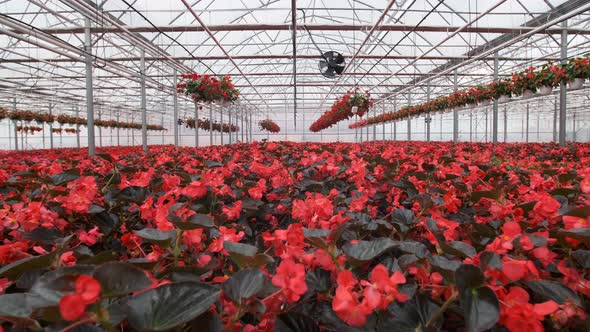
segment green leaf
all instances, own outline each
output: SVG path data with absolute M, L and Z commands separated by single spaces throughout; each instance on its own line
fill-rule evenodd
M 69 182 L 77 179 L 80 178 L 80 174 L 79 170 L 75 169 L 73 170 L 69 170 L 65 172 L 55 175 L 49 176 L 49 177 L 54 185 L 59 186 L 60 186 Z
M 200 228 L 211 228 L 216 226 L 212 218 L 206 215 L 200 214 L 194 214 L 189 217 L 186 221 L 172 221 L 175 226 L 180 229 L 185 230 L 190 230 Z
M 5 267 L 0 268 L 0 278 L 7 278 L 10 280 L 15 280 L 19 278 L 24 272 L 45 268 L 50 266 L 56 253 L 53 252 L 45 255 L 29 257 L 19 260 L 4 266 Z
M 576 190 L 569 188 L 557 188 L 555 189 L 550 191 L 549 194 L 553 196 L 559 195 L 562 196 L 567 197 L 571 195 L 575 195 L 577 192 Z
M 53 245 L 63 238 L 63 235 L 56 229 L 50 229 L 43 227 L 39 227 L 28 233 L 24 233 L 23 236 L 26 239 L 49 245 Z
M 474 247 L 461 241 L 454 241 L 448 244 L 443 242 L 439 243 L 441 248 L 444 252 L 461 258 L 474 257 L 477 253 Z
M 494 292 L 489 288 L 483 285 L 485 278 L 483 272 L 477 266 L 464 264 L 459 267 L 455 273 L 455 281 L 459 294 L 460 304 L 464 311 L 464 315 L 466 324 L 466 331 L 473 332 L 485 331 L 493 327 L 498 320 L 500 315 L 499 302 Z
M 320 329 L 318 325 L 315 320 L 306 315 L 300 313 L 294 312 L 287 312 L 289 313 L 284 313 L 278 316 L 275 321 L 274 332 L 320 332 Z
M 581 267 L 585 269 L 589 269 L 590 267 L 590 250 L 585 250 L 582 249 L 572 252 L 572 256 L 575 260 Z
M 577 229 L 563 230 L 558 231 L 559 234 L 567 237 L 581 241 L 585 243 L 590 243 L 590 228 L 575 228 Z
M 541 280 L 537 281 L 531 281 L 527 282 L 527 286 L 543 301 L 552 300 L 560 304 L 564 304 L 567 299 L 569 299 L 577 305 L 582 307 L 582 302 L 579 296 L 572 290 L 568 287 L 558 282 L 546 280 Z
M 257 248 L 251 245 L 242 243 L 232 242 L 225 241 L 223 245 L 225 249 L 230 255 L 231 259 L 241 268 L 248 267 L 260 267 L 274 262 L 274 260 L 271 256 L 264 254 L 257 254 Z
M 163 248 L 169 247 L 171 243 L 176 237 L 176 232 L 173 230 L 165 232 L 160 230 L 148 228 L 143 229 L 138 231 L 134 231 L 135 234 L 144 240 L 149 243 L 155 244 Z
M 218 300 L 221 291 L 212 286 L 198 282 L 181 282 L 179 283 L 167 284 L 144 292 L 130 298 L 127 302 L 128 323 L 134 328 L 141 331 L 162 331 L 169 330 L 188 322 L 194 319 L 208 310 L 210 306 Z
M 568 211 L 564 213 L 564 215 L 569 216 L 573 216 L 584 219 L 588 217 L 590 217 L 590 206 L 586 204 L 586 206 L 574 208 L 569 209 Z
M 413 254 L 419 258 L 424 258 L 431 255 L 431 254 L 427 247 L 422 243 L 414 241 L 404 241 L 399 243 L 399 249 L 404 252 L 406 253 Z
M 102 294 L 109 297 L 124 295 L 145 289 L 152 285 L 151 281 L 143 270 L 133 265 L 122 262 L 108 262 L 98 267 L 94 272 L 94 278 L 100 282 Z
M 395 209 L 392 213 L 391 217 L 393 222 L 399 223 L 405 225 L 410 225 L 414 223 L 414 219 L 415 215 L 414 215 L 413 211 L 407 209 L 401 208 Z
M 437 331 L 443 323 L 441 319 L 436 320 L 430 328 L 426 328 L 426 324 L 436 313 L 440 308 L 437 304 L 432 301 L 425 295 L 418 294 L 408 301 L 402 303 L 396 302 L 392 303 L 379 317 L 379 323 L 376 332 L 396 332 Z
M 497 200 L 500 196 L 500 191 L 498 190 L 490 190 L 486 191 L 478 191 L 472 192 L 471 196 L 471 200 L 475 203 L 479 202 L 482 198 L 489 198 L 495 200 Z
M 33 311 L 28 300 L 28 294 L 24 293 L 17 293 L 13 294 L 8 294 L 0 295 L 0 317 L 9 318 L 29 318 Z
M 361 262 L 368 262 L 385 253 L 386 252 L 399 245 L 399 243 L 388 238 L 380 238 L 370 241 L 359 241 L 355 244 L 348 242 L 341 248 L 347 257 L 355 260 Z
M 431 265 L 433 269 L 441 273 L 448 281 L 453 282 L 455 276 L 455 272 L 461 265 L 461 263 L 457 261 L 447 259 L 446 257 L 437 255 L 435 256 L 431 256 L 428 258 Z
M 233 253 L 245 256 L 250 257 L 254 256 L 257 252 L 257 248 L 254 246 L 247 244 L 242 243 L 225 241 L 223 245 L 226 251 L 231 254 Z
M 227 296 L 235 302 L 239 302 L 243 299 L 249 298 L 259 293 L 262 289 L 266 278 L 260 269 L 246 269 L 240 271 L 232 276 L 232 277 L 223 283 L 222 289 Z

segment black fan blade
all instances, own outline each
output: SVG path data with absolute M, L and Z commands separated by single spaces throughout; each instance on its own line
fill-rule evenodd
M 320 63 L 319 64 L 321 69 L 324 70 L 322 69 L 329 66 L 329 62 L 328 62 L 324 60 L 320 60 Z
M 332 78 L 335 77 L 334 70 L 334 68 L 333 67 L 329 67 L 324 73 L 323 71 L 323 75 L 326 77 Z
M 325 53 L 326 57 L 330 63 L 333 63 L 335 59 L 334 52 L 332 51 Z
M 345 60 L 343 55 L 339 53 L 338 53 L 336 57 L 336 64 L 340 64 L 344 63 Z
M 339 75 L 341 75 L 343 72 L 345 68 L 344 66 L 336 66 L 331 68 L 334 68 L 336 73 Z

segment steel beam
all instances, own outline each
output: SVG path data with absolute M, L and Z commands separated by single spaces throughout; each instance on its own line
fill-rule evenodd
M 459 130 L 458 125 L 459 127 L 458 116 L 458 110 L 455 108 L 453 108 L 453 142 L 458 142 L 458 134 Z M 454 70 L 453 75 L 453 82 L 454 88 L 453 86 L 454 91 L 457 91 L 458 87 L 458 81 L 457 70 Z
M 178 147 L 178 93 L 176 89 L 175 88 L 175 92 L 173 94 L 173 127 L 174 143 L 175 147 Z M 177 72 L 175 69 L 174 72 L 173 81 L 174 87 L 176 87 L 178 83 Z
M 566 140 L 566 128 L 567 94 L 567 89 L 566 82 L 562 81 L 560 85 L 560 97 L 559 120 L 559 146 L 565 146 Z M 563 29 L 561 35 L 561 63 L 566 65 L 567 61 L 568 34 L 566 29 Z M 562 28 L 567 28 L 567 21 L 562 21 Z
M 200 106 L 195 102 L 194 105 L 195 106 L 194 111 L 195 129 L 194 135 L 195 141 L 195 147 L 199 147 L 199 135 L 198 116 L 198 111 Z
M 498 104 L 499 106 L 498 100 L 494 99 L 493 102 L 492 125 L 492 143 L 495 144 L 498 142 Z M 494 81 L 498 81 L 498 74 L 499 66 L 498 53 L 497 50 L 494 54 Z M 486 114 L 486 124 L 487 122 L 487 112 Z M 487 131 L 487 125 L 486 127 L 486 133 Z M 486 141 L 487 139 L 487 133 L 486 135 Z
M 92 55 L 91 42 L 90 19 L 85 17 L 85 50 L 86 54 L 85 58 L 86 78 L 86 97 L 87 115 L 88 147 L 88 152 L 89 156 L 94 156 L 95 152 L 95 138 L 94 115 L 93 85 L 92 70 Z
M 53 127 L 53 122 L 50 122 L 49 125 L 49 131 L 50 145 L 50 149 L 54 150 Z M 51 103 L 49 103 L 49 113 L 51 116 L 53 108 L 53 104 Z
M 17 131 L 18 124 L 16 120 L 13 120 L 14 128 L 14 133 L 15 143 L 14 141 L 15 146 L 15 150 L 17 151 L 19 150 L 18 137 L 18 129 Z M 16 98 L 13 98 L 13 110 L 16 111 L 17 111 L 17 103 Z M 23 148 L 24 150 L 24 147 Z
M 80 125 L 78 124 L 77 123 L 75 127 L 76 129 L 76 144 L 77 148 L 80 148 L 80 132 L 79 134 L 80 129 Z M 79 117 L 79 107 L 76 106 L 75 109 L 75 113 L 76 117 Z
M 145 51 L 143 48 L 140 50 L 141 60 L 140 68 L 141 82 L 141 109 L 142 115 L 141 119 L 142 123 L 142 145 L 144 153 L 148 153 L 147 138 L 147 119 L 146 96 L 146 78 L 145 74 L 146 70 L 145 65 Z

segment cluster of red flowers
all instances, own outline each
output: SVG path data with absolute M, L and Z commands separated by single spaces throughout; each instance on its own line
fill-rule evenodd
M 52 127 L 51 132 L 54 133 L 61 135 L 63 131 L 62 128 L 53 128 Z
M 522 95 L 526 92 L 534 93 L 543 87 L 551 89 L 575 79 L 590 79 L 590 54 L 586 56 L 572 59 L 565 65 L 548 63 L 539 68 L 530 67 L 519 73 L 514 73 L 510 79 L 504 79 L 475 87 L 462 91 L 456 91 L 447 96 L 441 96 L 428 102 L 419 105 L 403 107 L 398 111 L 386 113 L 350 124 L 349 128 L 353 129 L 381 123 L 405 119 L 409 117 L 415 117 L 434 112 L 443 112 L 455 108 L 461 108 L 472 105 L 489 103 L 493 100 L 497 100 L 503 97 L 508 98 Z
M 0 303 L 1 327 L 46 330 L 99 329 L 127 331 L 199 330 L 208 325 L 224 331 L 360 331 L 457 331 L 586 331 L 590 298 L 590 144 L 572 144 L 562 148 L 552 144 L 492 144 L 403 142 L 307 144 L 266 142 L 197 148 L 151 147 L 148 154 L 135 147 L 100 148 L 95 157 L 88 157 L 86 149 L 62 149 L 55 151 L 0 152 Z
M 212 103 L 213 102 L 234 102 L 238 100 L 239 96 L 239 92 L 231 81 L 231 77 L 227 75 L 220 79 L 209 75 L 201 75 L 194 73 L 190 73 L 181 75 L 182 79 L 177 85 L 178 92 L 191 97 L 196 102 Z
M 41 132 L 43 129 L 44 128 L 33 126 L 17 126 L 17 130 L 18 132 L 22 132 L 28 134 L 34 134 L 37 132 Z
M 369 92 L 362 93 L 357 89 L 354 91 L 350 91 L 336 101 L 328 111 L 327 111 L 309 127 L 312 132 L 318 132 L 328 128 L 341 121 L 351 118 L 356 115 L 361 117 L 370 110 L 373 105 L 373 101 L 370 96 Z M 353 112 L 353 107 L 357 107 L 356 112 Z
M 72 116 L 65 114 L 61 114 L 56 116 L 46 113 L 27 111 L 10 111 L 4 108 L 0 108 L 0 120 L 7 118 L 12 120 L 29 122 L 34 121 L 41 124 L 46 123 L 50 124 L 56 121 L 61 124 L 80 125 L 87 125 L 87 120 L 79 117 Z M 98 119 L 94 122 L 96 126 L 103 127 L 134 129 L 141 129 L 143 125 L 135 123 L 123 122 L 111 120 L 102 120 Z M 162 125 L 154 125 L 148 124 L 147 126 L 148 130 L 154 130 L 159 131 L 166 130 Z M 59 129 L 54 129 L 54 133 L 61 133 Z
M 264 119 L 259 122 L 259 126 L 260 130 L 263 130 L 268 131 L 272 133 L 279 133 L 281 129 L 273 120 L 269 119 Z
M 64 129 L 65 133 L 74 134 L 78 133 L 81 131 L 74 128 L 66 128 Z
M 198 128 L 207 131 L 211 130 L 214 131 L 227 133 L 231 132 L 235 132 L 239 131 L 239 127 L 233 124 L 225 123 L 221 123 L 214 121 L 212 122 L 208 119 L 198 119 L 196 122 L 194 118 L 188 118 L 184 119 L 178 119 L 178 125 L 183 125 L 187 128 L 195 129 L 198 125 Z

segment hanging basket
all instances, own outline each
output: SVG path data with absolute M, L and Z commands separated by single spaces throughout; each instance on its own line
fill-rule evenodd
M 540 89 L 540 94 L 545 96 L 546 95 L 550 95 L 552 92 L 553 88 L 550 86 L 542 86 Z
M 509 101 L 510 99 L 510 97 L 506 95 L 501 95 L 498 99 L 498 103 L 505 103 Z
M 525 91 L 524 89 L 523 96 L 522 94 L 523 99 L 527 99 L 532 97 L 534 96 L 534 92 L 532 90 L 528 89 L 526 89 Z
M 584 79 L 582 78 L 576 78 L 568 82 L 568 86 L 569 90 L 578 90 L 582 88 L 583 88 L 584 83 Z

